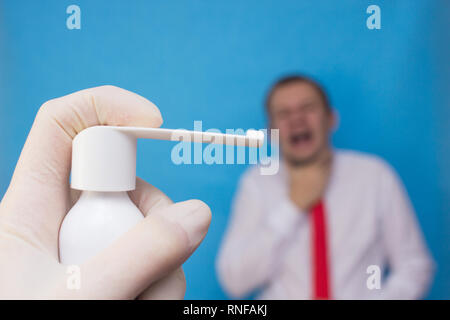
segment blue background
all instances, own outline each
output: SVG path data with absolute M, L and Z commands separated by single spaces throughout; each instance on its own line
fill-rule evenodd
M 340 127 L 333 138 L 336 146 L 374 153 L 383 157 L 397 169 L 408 190 L 427 240 L 438 265 L 438 271 L 429 298 L 450 298 L 450 206 L 449 135 L 450 103 L 449 36 L 450 0 L 385 0 L 252 1 L 197 1 L 26 1 L 0 0 L 0 196 L 5 192 L 27 134 L 37 110 L 44 101 L 85 88 L 105 84 L 113 84 L 136 92 L 150 99 L 160 107 L 167 127 L 192 129 L 194 120 L 203 120 L 203 128 L 258 128 L 266 126 L 262 105 L 265 90 L 276 77 L 294 71 L 305 72 L 317 78 L 325 85 L 341 118 Z M 228 217 L 231 201 L 239 176 L 245 169 L 244 165 L 176 166 L 169 159 L 173 143 L 153 141 L 139 142 L 138 174 L 164 191 L 176 201 L 197 197 L 209 204 L 213 212 L 212 225 L 204 242 L 184 267 L 188 283 L 186 298 L 197 299 L 226 298 L 216 279 L 214 260 Z M 72 3 L 81 7 L 82 30 L 68 30 L 66 9 Z M 371 3 L 381 7 L 381 30 L 368 30 L 366 9 Z

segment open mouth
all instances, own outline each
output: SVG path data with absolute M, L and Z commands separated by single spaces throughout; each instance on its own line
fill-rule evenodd
M 309 131 L 303 131 L 305 132 L 296 133 L 291 135 L 290 140 L 291 144 L 295 146 L 300 146 L 307 143 L 311 142 L 313 137 L 311 132 Z

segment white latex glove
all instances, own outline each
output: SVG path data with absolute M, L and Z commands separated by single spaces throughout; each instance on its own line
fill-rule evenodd
M 157 107 L 145 98 L 123 89 L 111 86 L 104 86 L 81 91 L 46 102 L 39 110 L 18 162 L 10 185 L 0 205 L 0 298 L 19 298 L 44 299 L 48 298 L 89 299 L 150 299 L 154 298 L 175 299 L 184 297 L 186 282 L 180 265 L 193 253 L 204 237 L 210 224 L 211 214 L 209 207 L 198 199 L 173 204 L 167 196 L 154 187 L 138 179 L 136 190 L 129 193 L 130 197 L 146 218 L 116 241 L 109 247 L 81 266 L 81 286 L 79 290 L 68 289 L 67 282 L 68 278 L 67 267 L 58 262 L 58 235 L 61 222 L 80 194 L 70 190 L 69 182 L 72 140 L 77 133 L 88 127 L 98 125 L 158 127 L 162 124 L 162 117 Z

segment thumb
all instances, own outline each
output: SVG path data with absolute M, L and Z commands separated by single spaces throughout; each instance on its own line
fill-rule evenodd
M 206 235 L 211 219 L 211 213 L 209 207 L 200 200 L 190 200 L 183 202 L 177 203 L 158 209 L 121 237 L 108 248 L 82 266 L 81 281 L 81 290 L 82 298 L 93 299 L 131 299 L 135 298 L 150 285 L 177 268 L 192 254 Z

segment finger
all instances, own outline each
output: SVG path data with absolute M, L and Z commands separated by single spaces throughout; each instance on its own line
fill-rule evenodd
M 59 228 L 62 218 L 70 206 L 69 178 L 71 163 L 71 146 L 73 137 L 82 130 L 90 126 L 103 125 L 158 127 L 162 124 L 162 118 L 158 109 L 154 104 L 142 97 L 129 91 L 111 86 L 104 86 L 84 90 L 59 98 L 48 101 L 40 108 L 25 144 L 18 162 L 10 185 L 1 205 L 9 209 L 1 211 L 13 214 L 9 222 L 26 229 L 25 233 L 34 235 L 56 252 L 56 241 Z
M 52 186 L 67 185 L 70 169 L 71 143 L 76 134 L 88 127 L 99 125 L 158 127 L 162 124 L 161 114 L 155 105 L 141 96 L 126 90 L 111 86 L 104 86 L 84 90 L 46 102 L 39 111 L 24 147 L 14 174 L 14 178 L 24 176 L 29 179 L 33 178 Z M 31 178 L 29 173 L 33 173 Z
M 185 294 L 186 288 L 186 281 L 183 269 L 180 267 L 161 279 L 155 282 L 148 288 L 144 292 L 139 295 L 138 300 L 179 300 L 183 299 Z
M 186 288 L 186 283 L 183 271 L 181 267 L 179 268 L 153 283 L 141 293 L 139 295 L 138 299 L 145 300 L 168 299 L 182 299 L 184 296 Z M 145 217 L 156 210 L 172 205 L 173 201 L 160 190 L 137 177 L 136 184 L 136 189 L 129 192 L 129 196 Z
M 89 288 L 89 292 L 84 292 L 89 298 L 116 299 L 134 299 L 150 285 L 181 265 L 192 253 L 204 238 L 210 223 L 211 215 L 209 207 L 199 200 L 191 200 L 170 205 L 154 211 L 141 222 L 121 237 L 110 246 L 84 265 L 83 270 L 85 287 Z
M 137 177 L 136 182 L 136 189 L 132 191 L 128 192 L 130 198 L 143 214 L 145 217 L 152 211 L 156 210 L 156 209 L 165 207 L 173 203 L 171 199 L 161 191 L 157 188 L 149 184 L 143 180 Z

